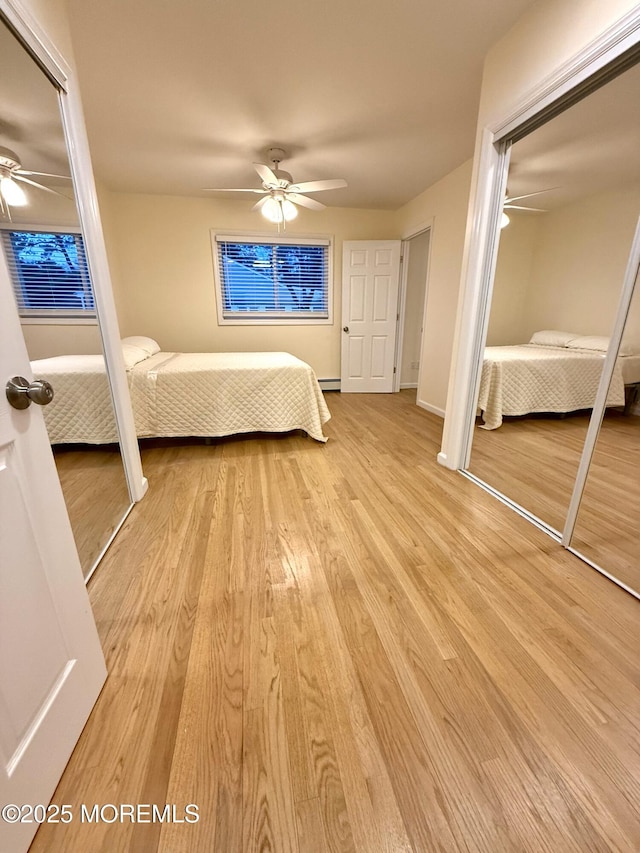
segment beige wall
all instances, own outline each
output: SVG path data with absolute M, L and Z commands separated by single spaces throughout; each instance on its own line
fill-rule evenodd
M 526 307 L 533 267 L 533 259 L 541 221 L 538 215 L 512 212 L 510 224 L 501 231 L 499 249 L 494 280 L 489 327 L 487 335 L 487 345 L 493 346 L 518 344 L 528 340 L 527 334 L 528 324 L 526 314 Z
M 211 229 L 228 232 L 245 231 L 276 233 L 275 228 L 251 210 L 251 200 L 233 201 L 110 193 L 103 188 L 100 197 L 121 331 L 122 335 L 143 334 L 153 336 L 167 351 L 233 351 L 286 350 L 310 363 L 320 379 L 340 377 L 341 296 L 340 285 L 343 240 L 392 239 L 399 237 L 394 212 L 328 208 L 320 213 L 301 211 L 294 227 L 287 228 L 287 235 L 332 237 L 334 241 L 333 280 L 333 321 L 332 325 L 262 326 L 218 326 L 217 320 L 211 237 Z
M 402 236 L 408 236 L 428 224 L 432 223 L 429 270 L 420 377 L 417 398 L 420 403 L 443 413 L 445 407 L 460 279 L 468 199 L 471 176 L 471 160 L 445 177 L 397 211 L 398 226 Z
M 557 328 L 584 334 L 607 335 L 611 333 L 629 253 L 640 209 L 640 185 L 631 188 L 592 195 L 540 217 L 539 235 L 535 253 L 530 285 L 525 306 L 526 330 L 529 334 L 539 328 Z M 639 330 L 628 329 L 634 340 L 640 340 Z
M 42 324 L 23 324 L 22 330 L 30 360 L 70 354 L 102 354 L 102 344 L 98 324 L 62 324 L 58 323 L 54 325 Z

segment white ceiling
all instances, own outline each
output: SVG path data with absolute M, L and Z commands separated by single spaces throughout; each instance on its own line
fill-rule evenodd
M 349 188 L 321 194 L 322 202 L 337 206 L 395 209 L 472 156 L 483 59 L 488 49 L 515 22 L 532 0 L 333 0 L 272 0 L 71 0 L 67 1 L 95 172 L 109 188 L 120 191 L 203 196 L 202 187 L 260 187 L 252 162 L 266 162 L 266 149 L 277 144 L 291 153 L 283 166 L 299 181 L 343 177 Z

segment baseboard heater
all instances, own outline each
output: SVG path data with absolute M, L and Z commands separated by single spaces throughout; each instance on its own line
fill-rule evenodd
M 341 381 L 338 377 L 337 379 L 319 379 L 318 382 L 320 386 L 323 391 L 340 391 L 341 387 Z

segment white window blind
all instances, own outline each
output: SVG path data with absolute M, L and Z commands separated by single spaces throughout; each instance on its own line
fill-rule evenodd
M 219 293 L 223 319 L 241 319 L 246 318 L 291 320 L 328 318 L 329 258 L 329 240 L 307 240 L 231 237 L 216 235 L 215 239 Z
M 39 317 L 95 316 L 95 306 L 87 262 L 81 234 L 76 233 L 12 229 L 3 229 L 1 233 L 5 253 L 20 315 Z

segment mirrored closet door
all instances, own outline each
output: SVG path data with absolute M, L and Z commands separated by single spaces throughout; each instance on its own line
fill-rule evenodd
M 510 145 L 506 201 L 503 211 L 468 472 L 525 512 L 559 539 L 565 526 L 618 305 L 640 209 L 640 66 L 634 65 Z M 640 360 L 637 296 L 625 332 L 625 339 L 608 393 L 602 428 L 571 546 L 612 574 L 620 567 L 628 585 L 640 591 L 640 559 L 633 554 L 632 537 L 640 519 L 640 506 L 633 507 L 634 484 L 640 483 L 639 454 L 633 450 L 640 410 L 632 401 L 640 379 L 632 369 Z
M 625 408 L 612 410 L 603 418 L 589 467 L 585 487 L 581 497 L 576 522 L 571 539 L 571 547 L 590 562 L 604 569 L 624 585 L 640 593 L 640 557 L 638 551 L 638 534 L 640 530 L 640 292 L 636 276 L 635 286 L 612 381 L 616 383 L 619 372 L 625 385 L 626 395 Z
M 131 504 L 123 466 L 101 338 L 68 161 L 57 90 L 4 23 L 0 22 L 0 54 L 3 60 L 0 81 L 0 170 L 2 174 L 0 216 L 0 259 L 8 265 L 23 324 L 23 333 L 35 377 L 49 380 L 58 394 L 43 411 L 85 578 L 89 576 Z M 59 399 L 61 391 L 79 396 L 85 418 L 73 423 Z M 58 374 L 63 363 L 65 380 Z M 76 374 L 71 383 L 68 374 Z M 69 387 L 61 388 L 63 380 Z

